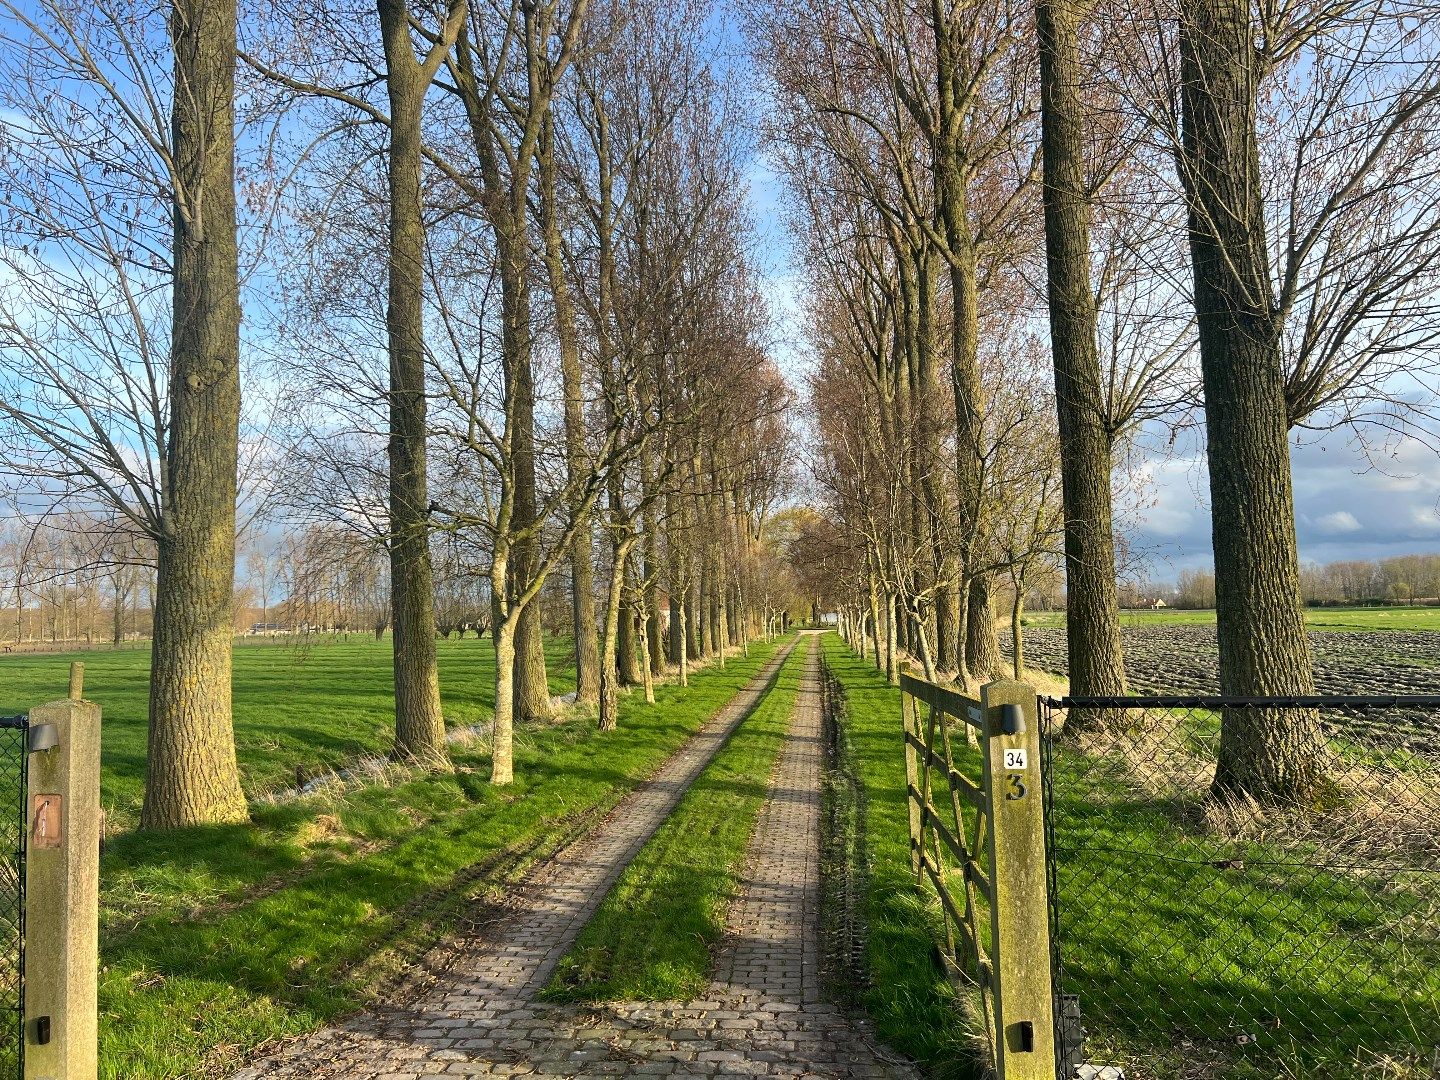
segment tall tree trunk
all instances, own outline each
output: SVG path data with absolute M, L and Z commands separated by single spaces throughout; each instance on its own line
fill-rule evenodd
M 687 646 L 683 601 L 678 589 L 672 589 L 670 597 L 670 641 L 674 662 L 678 668 L 680 685 L 685 686 L 688 682 Z
M 617 626 L 615 657 L 618 678 L 621 685 L 633 686 L 640 682 L 636 656 L 634 627 L 635 606 L 622 589 L 621 610 Z M 611 545 L 612 563 L 619 560 L 622 574 L 628 579 L 629 571 L 622 552 L 629 550 L 620 531 L 623 526 L 619 524 L 623 516 L 622 495 L 618 471 L 614 471 L 609 483 L 609 503 L 611 515 L 611 528 L 617 532 Z
M 968 608 L 973 587 L 965 583 L 975 576 L 974 560 L 982 530 L 983 433 L 984 399 L 978 352 L 978 288 L 976 243 L 969 218 L 965 147 L 966 118 L 960 103 L 965 96 L 954 47 L 954 31 L 944 19 L 942 5 L 931 6 L 935 32 L 942 47 L 936 51 L 941 123 L 935 139 L 935 174 L 937 207 L 945 235 L 952 303 L 951 374 L 956 426 L 956 505 L 960 536 L 961 585 L 957 590 L 957 625 L 965 628 L 967 643 L 963 650 L 957 648 L 957 677 L 963 686 L 968 682 L 969 640 L 972 622 Z
M 498 619 L 492 635 L 496 653 L 495 708 L 492 730 L 492 784 L 507 785 L 513 782 L 513 734 L 515 695 L 515 627 L 512 619 Z
M 1181 170 L 1187 194 L 1205 409 L 1215 566 L 1219 673 L 1222 693 L 1237 695 L 1309 695 L 1314 689 L 1311 656 L 1301 605 L 1279 319 L 1274 301 L 1266 239 L 1256 121 L 1260 72 L 1246 0 L 1184 0 L 1181 11 L 1183 149 Z M 1245 794 L 1262 801 L 1309 801 L 1324 777 L 1326 753 L 1317 715 L 1311 710 L 1254 710 L 1224 712 L 1215 783 L 1218 792 Z
M 598 725 L 601 730 L 612 730 L 617 726 L 620 674 L 616 661 L 621 621 L 630 617 L 623 602 L 625 567 L 628 557 L 629 543 L 617 545 L 616 557 L 612 562 L 607 593 L 605 624 L 601 654 Z
M 873 569 L 867 573 L 868 587 L 868 602 L 871 625 L 875 667 L 877 671 L 886 669 L 881 652 L 883 628 L 881 624 L 877 582 Z M 873 561 L 873 551 L 870 556 Z
M 231 709 L 232 619 L 240 394 L 238 265 L 234 176 L 234 78 L 237 16 L 234 0 L 175 0 L 170 15 L 176 85 L 171 123 L 179 194 L 175 200 L 170 429 L 164 472 L 164 534 L 159 541 L 150 692 L 147 773 L 141 823 L 145 829 L 247 820 L 248 811 L 238 774 Z
M 114 646 L 119 647 L 123 641 L 124 635 L 124 606 L 126 597 L 118 588 L 114 594 L 114 605 L 112 615 L 112 638 Z
M 916 653 L 921 662 L 924 677 L 927 681 L 936 682 L 937 674 L 929 641 L 929 637 L 924 621 L 917 618 L 912 620 L 912 624 L 915 630 L 915 645 Z
M 627 598 L 622 601 L 622 614 L 617 645 L 617 663 L 621 685 L 635 686 L 642 682 L 640 667 L 637 657 L 636 638 L 645 635 L 636 633 L 636 624 L 639 617 L 639 610 L 634 600 Z
M 553 123 L 547 113 L 538 156 L 541 193 L 541 220 L 546 268 L 554 309 L 564 397 L 564 422 L 568 479 L 572 489 L 571 515 L 576 524 L 570 553 L 572 614 L 577 671 L 576 704 L 593 705 L 598 702 L 600 672 L 594 591 L 593 545 L 589 515 L 579 507 L 583 499 L 582 487 L 587 471 L 581 366 L 576 318 L 565 271 L 559 225 Z
M 660 622 L 657 582 L 659 566 L 657 560 L 656 541 L 659 534 L 654 503 L 648 499 L 652 483 L 648 457 L 641 456 L 642 491 L 647 498 L 643 516 L 644 528 L 641 568 L 644 580 L 644 606 L 646 617 L 644 627 L 645 645 L 650 675 L 663 674 L 665 661 Z
M 696 616 L 698 604 L 698 583 L 686 589 L 684 603 L 682 609 L 682 615 L 685 631 L 686 655 L 697 659 L 702 657 L 699 646 L 699 630 Z
M 679 670 L 681 686 L 686 685 L 688 677 L 688 657 L 684 609 L 686 601 L 686 567 L 678 533 L 683 532 L 683 523 L 677 497 L 667 494 L 665 518 L 669 528 L 666 544 L 669 609 L 668 647 L 671 661 Z
M 885 606 L 886 618 L 886 645 L 885 668 L 887 681 L 892 684 L 898 684 L 899 660 L 897 656 L 896 641 L 897 620 L 895 615 L 896 607 L 892 593 L 887 585 Z
M 708 617 L 711 583 L 711 571 L 709 559 L 702 555 L 700 572 L 695 594 L 696 600 L 695 618 L 696 642 L 696 656 L 702 658 L 707 657 L 711 651 L 710 621 Z
M 1065 529 L 1068 668 L 1071 694 L 1103 696 L 1124 695 L 1125 683 L 1118 612 L 1111 498 L 1112 437 L 1107 425 L 1096 336 L 1097 316 L 1091 281 L 1090 250 L 1091 205 L 1085 177 L 1085 116 L 1081 93 L 1078 13 L 1074 0 L 1041 0 L 1037 8 L 1042 98 L 1042 128 L 1049 309 L 1059 431 Z M 1073 709 L 1066 725 L 1075 730 L 1104 722 L 1104 713 Z
M 728 603 L 717 600 L 715 607 L 715 627 L 716 639 L 718 643 L 717 650 L 721 667 L 725 667 L 726 657 L 726 651 L 730 644 L 730 629 L 728 617 Z
M 954 589 L 949 585 L 942 585 L 936 590 L 935 607 L 936 645 L 936 666 L 943 671 L 954 670 L 956 666 L 955 657 L 956 634 Z
M 389 171 L 390 219 L 387 313 L 389 368 L 389 460 L 390 554 L 396 720 L 395 754 L 402 758 L 438 765 L 448 760 L 439 687 L 435 639 L 433 578 L 429 545 L 426 440 L 427 435 L 423 309 L 425 231 L 422 215 L 422 109 L 427 83 L 411 44 L 408 7 L 397 0 L 379 0 L 378 7 L 387 62 L 387 87 L 391 111 Z
M 971 577 L 967 610 L 966 656 L 969 671 L 977 680 L 984 681 L 994 677 L 1004 669 L 995 631 L 991 581 L 985 574 Z
M 529 272 L 529 245 L 524 226 L 524 207 L 510 211 L 505 229 L 497 229 L 497 237 L 505 236 L 499 245 L 506 342 L 502 347 L 507 359 L 513 397 L 512 417 L 514 506 L 513 527 L 517 536 L 512 564 L 511 593 L 521 595 L 538 571 L 540 560 L 535 445 L 535 403 Z M 541 606 L 538 596 L 520 611 L 515 632 L 515 713 L 521 722 L 537 722 L 550 718 L 551 708 L 545 660 Z
M 654 677 L 651 664 L 650 648 L 648 635 L 642 632 L 637 635 L 640 646 L 640 671 L 642 676 L 645 700 L 647 704 L 655 704 L 654 685 Z M 645 618 L 649 618 L 649 610 L 642 599 L 637 602 L 638 609 Z M 628 571 L 633 577 L 634 571 L 631 567 Z
M 1011 614 L 1012 674 L 1015 681 L 1023 681 L 1025 669 L 1022 619 L 1024 606 L 1024 580 L 1017 580 L 1012 601 Z

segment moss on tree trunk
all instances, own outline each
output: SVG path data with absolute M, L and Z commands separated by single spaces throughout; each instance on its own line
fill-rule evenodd
M 1184 144 L 1180 169 L 1187 193 L 1205 407 L 1216 576 L 1220 690 L 1229 695 L 1307 695 L 1314 690 L 1310 650 L 1301 605 L 1279 318 L 1274 301 L 1266 239 L 1256 121 L 1260 72 L 1246 0 L 1187 0 L 1182 7 L 1180 32 Z M 1323 779 L 1325 751 L 1317 716 L 1310 710 L 1228 710 L 1224 714 L 1215 782 L 1217 792 L 1245 794 L 1263 801 L 1308 801 Z
M 163 534 L 159 540 L 150 694 L 146 789 L 141 820 L 146 829 L 246 820 L 248 812 L 238 773 L 231 709 L 231 664 L 239 414 L 240 410 L 238 265 L 234 176 L 234 84 L 237 11 L 233 0 L 177 0 L 170 13 L 176 84 L 171 121 L 177 186 L 174 220 L 174 273 L 169 438 L 164 466 Z

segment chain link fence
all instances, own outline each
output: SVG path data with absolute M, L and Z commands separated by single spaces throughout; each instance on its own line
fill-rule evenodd
M 27 825 L 27 716 L 0 717 L 0 1079 L 23 1076 L 23 921 L 25 897 L 25 837 Z
M 1042 698 L 1053 923 L 1061 1076 L 1121 1076 L 1134 1080 L 1440 1079 L 1440 697 L 1263 699 L 1155 697 L 1106 699 Z M 1223 725 L 1230 740 L 1254 728 L 1310 734 L 1322 768 L 1302 803 L 1263 804 L 1215 780 Z

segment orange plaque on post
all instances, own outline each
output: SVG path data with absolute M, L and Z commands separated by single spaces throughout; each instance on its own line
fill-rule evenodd
M 37 794 L 32 797 L 30 834 L 29 838 L 31 849 L 51 849 L 60 847 L 63 835 L 63 798 L 57 794 Z

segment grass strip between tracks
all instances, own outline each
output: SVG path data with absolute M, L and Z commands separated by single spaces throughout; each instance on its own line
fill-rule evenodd
M 810 643 L 801 642 L 782 667 L 773 686 L 692 785 L 674 811 L 628 867 L 558 967 L 544 995 L 552 1000 L 581 1001 L 693 999 L 703 994 L 711 978 L 712 951 L 724 934 L 726 910 L 739 892 L 745 857 L 758 815 L 768 795 L 771 775 L 785 742 Z

